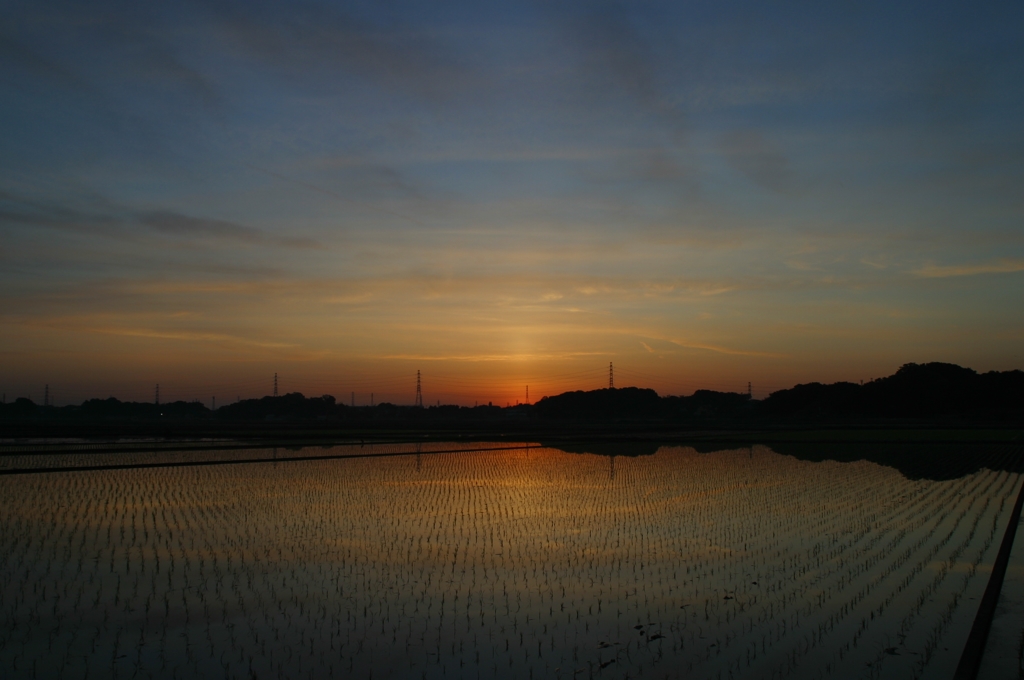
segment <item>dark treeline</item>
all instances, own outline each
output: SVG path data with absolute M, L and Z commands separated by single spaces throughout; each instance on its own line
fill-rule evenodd
M 979 374 L 970 369 L 947 363 L 905 364 L 893 375 L 861 385 L 845 382 L 826 385 L 814 383 L 800 385 L 773 393 L 759 405 L 759 412 L 766 416 L 899 418 L 903 419 L 971 416 L 995 420 L 1020 419 L 1024 410 L 1024 372 L 1017 370 Z
M 177 402 L 162 404 L 123 402 L 113 398 L 89 400 L 78 406 L 43 407 L 23 398 L 9 404 L 0 404 L 0 418 L 7 421 L 128 422 L 204 421 L 208 423 L 284 422 L 308 422 L 366 424 L 385 427 L 407 423 L 426 425 L 431 423 L 506 424 L 530 422 L 593 423 L 651 423 L 758 424 L 777 422 L 840 422 L 900 420 L 986 422 L 1024 422 L 1024 371 L 977 373 L 970 369 L 946 363 L 905 364 L 894 375 L 862 384 L 842 382 L 833 384 L 810 383 L 775 392 L 763 400 L 752 400 L 748 394 L 699 390 L 690 396 L 659 396 L 654 390 L 632 387 L 569 392 L 545 398 L 532 405 L 460 407 L 453 405 L 422 408 L 384 403 L 374 406 L 352 407 L 337 403 L 333 396 L 306 397 L 299 393 L 239 401 L 212 411 L 199 402 Z
M 935 420 L 954 419 L 1019 422 L 1024 419 L 1024 372 L 1019 370 L 979 374 L 971 369 L 945 363 L 905 364 L 893 375 L 863 384 L 844 382 L 830 384 L 810 383 L 775 392 L 759 402 L 744 394 L 698 390 L 690 397 L 676 396 L 659 397 L 653 390 L 634 388 L 571 392 L 540 400 L 535 408 L 541 418 L 578 420 L 645 419 L 664 421 L 726 420 L 731 421 L 784 421 L 905 420 Z
M 297 392 L 275 397 L 243 400 L 211 410 L 200 402 L 177 401 L 160 404 L 145 402 L 124 402 L 114 398 L 88 400 L 81 405 L 55 406 L 41 406 L 24 397 L 7 404 L 0 404 L 0 419 L 13 420 L 86 421 L 181 421 L 235 422 L 362 421 L 448 420 L 471 419 L 523 420 L 531 408 L 523 405 L 508 408 L 486 405 L 470 408 L 453 405 L 430 406 L 426 408 L 397 405 L 385 402 L 372 407 L 366 406 L 351 407 L 337 402 L 334 396 L 307 397 Z
M 660 397 L 654 390 L 632 387 L 622 388 L 607 388 L 587 392 L 577 391 L 541 399 L 533 408 L 540 419 L 557 420 L 584 420 L 605 421 L 618 419 L 663 421 L 749 418 L 756 415 L 758 403 L 745 394 L 698 390 L 690 397 L 678 396 Z

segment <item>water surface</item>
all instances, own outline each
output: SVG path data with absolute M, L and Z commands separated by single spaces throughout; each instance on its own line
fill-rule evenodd
M 760 447 L 705 453 L 682 447 L 662 447 L 655 455 L 632 457 L 570 453 L 548 448 L 201 467 L 66 472 L 0 477 L 0 673 L 5 677 L 467 677 L 945 678 L 955 668 L 1019 484 L 1019 475 L 985 469 L 950 481 L 909 480 L 892 468 L 868 462 L 807 462 Z

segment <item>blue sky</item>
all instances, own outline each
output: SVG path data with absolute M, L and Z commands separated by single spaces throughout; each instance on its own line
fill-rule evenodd
M 532 395 L 599 386 L 611 360 L 626 380 L 674 394 L 702 387 L 768 391 L 806 380 L 871 379 L 910 361 L 953 361 L 981 370 L 1021 368 L 1023 331 L 1024 7 L 1019 3 L 339 3 L 5 3 L 0 31 L 0 282 L 0 357 L 6 394 L 39 397 L 44 383 L 71 402 L 91 396 L 145 397 L 159 381 L 165 393 L 204 399 L 213 393 L 261 394 L 276 370 L 304 393 L 369 393 L 409 402 L 408 376 L 421 368 L 442 401 L 512 400 L 529 381 Z

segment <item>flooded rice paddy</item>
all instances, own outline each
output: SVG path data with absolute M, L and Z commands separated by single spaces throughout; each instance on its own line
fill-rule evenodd
M 615 457 L 495 444 L 500 450 L 195 466 L 200 454 L 81 454 L 36 461 L 39 467 L 166 461 L 176 467 L 79 471 L 0 476 L 0 675 L 6 678 L 187 677 L 536 678 L 948 678 L 956 666 L 1020 484 L 1019 474 L 986 469 L 949 481 L 913 480 L 874 462 L 807 462 L 760 447 L 702 453 L 683 447 L 662 447 L 653 456 Z M 267 451 L 205 453 L 217 460 L 330 455 L 333 450 Z M 29 456 L 3 465 L 26 466 Z

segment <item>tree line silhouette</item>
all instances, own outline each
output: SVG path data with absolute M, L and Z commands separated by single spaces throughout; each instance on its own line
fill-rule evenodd
M 282 422 L 295 421 L 391 423 L 444 421 L 495 422 L 541 421 L 546 422 L 755 422 L 759 421 L 928 420 L 1024 421 L 1024 372 L 1018 370 L 982 373 L 950 363 L 904 364 L 895 374 L 863 384 L 840 382 L 831 384 L 809 383 L 774 392 L 762 400 L 753 400 L 748 394 L 699 390 L 688 396 L 660 396 L 652 389 L 630 387 L 568 392 L 544 398 L 532 405 L 463 407 L 451 405 L 424 408 L 383 403 L 373 406 L 352 407 L 337 402 L 333 396 L 308 397 L 296 392 L 277 397 L 242 400 L 212 411 L 200 402 L 178 401 L 164 404 L 123 402 L 114 398 L 89 400 L 77 406 L 41 406 L 24 397 L 0 406 L 0 421 L 60 420 L 67 421 L 143 421 Z

